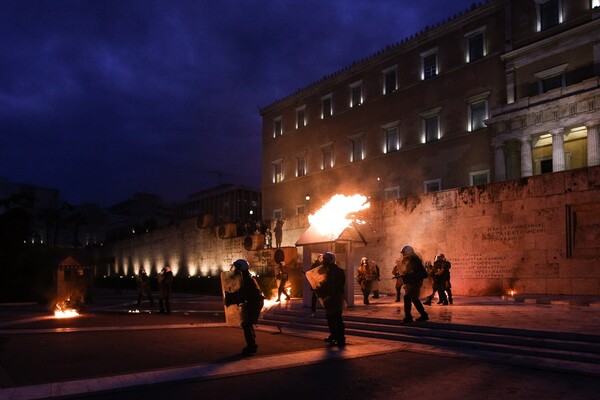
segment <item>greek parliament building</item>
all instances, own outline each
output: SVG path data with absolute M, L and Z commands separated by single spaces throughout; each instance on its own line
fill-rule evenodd
M 462 293 L 490 293 L 515 289 L 531 292 L 600 294 L 599 244 L 600 230 L 600 149 L 600 0 L 489 0 L 391 45 L 260 109 L 263 141 L 262 194 L 264 218 L 302 220 L 302 215 L 319 208 L 335 194 L 366 194 L 373 204 L 369 214 L 378 231 L 367 232 L 369 244 L 360 253 L 377 258 L 388 275 L 402 244 L 410 243 L 422 250 L 429 261 L 440 250 L 454 260 L 453 277 Z M 294 246 L 302 230 L 284 235 L 284 245 Z M 357 264 L 361 254 L 353 254 L 347 264 Z
M 380 200 L 585 167 L 600 164 L 600 0 L 492 0 L 476 6 L 437 25 L 424 30 L 261 109 L 263 148 L 263 214 L 265 218 L 289 217 L 303 212 L 307 206 L 320 204 L 336 193 L 363 193 Z

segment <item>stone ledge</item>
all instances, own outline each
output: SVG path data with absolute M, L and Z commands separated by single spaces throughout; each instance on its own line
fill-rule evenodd
M 509 302 L 531 304 L 561 306 L 576 306 L 600 308 L 600 296 L 572 296 L 567 297 L 558 295 L 555 296 L 551 295 L 521 295 L 517 296 L 503 295 L 502 300 Z

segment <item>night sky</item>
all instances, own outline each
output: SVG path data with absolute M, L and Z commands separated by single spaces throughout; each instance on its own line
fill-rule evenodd
M 386 47 L 469 8 L 474 0 L 163 0 L 159 1 L 99 0 L 74 1 L 58 0 L 0 0 L 0 179 L 60 189 L 61 197 L 73 204 L 96 203 L 107 206 L 126 199 L 136 192 L 157 193 L 166 201 L 182 201 L 188 194 L 223 183 L 235 183 L 260 188 L 261 154 L 261 119 L 258 110 Z

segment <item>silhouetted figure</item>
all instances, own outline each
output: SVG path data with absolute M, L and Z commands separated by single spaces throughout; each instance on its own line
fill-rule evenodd
M 242 278 L 242 284 L 240 289 L 241 295 L 240 300 L 243 304 L 242 320 L 241 325 L 246 343 L 246 347 L 242 349 L 242 354 L 247 355 L 256 353 L 258 346 L 256 343 L 256 337 L 253 325 L 257 324 L 260 314 L 264 304 L 264 296 L 256 280 L 249 274 L 249 265 L 247 261 L 243 259 L 238 259 L 232 265 L 236 274 L 241 274 Z
M 159 299 L 159 304 L 160 308 L 159 313 L 165 314 L 170 314 L 171 312 L 170 299 L 172 290 L 173 278 L 173 274 L 171 270 L 170 266 L 165 266 L 162 270 L 158 275 Z
M 330 335 L 324 341 L 342 347 L 346 345 L 345 332 L 345 327 L 342 315 L 343 314 L 344 300 L 345 272 L 335 263 L 335 255 L 330 252 L 323 253 L 323 264 L 322 273 L 326 275 L 321 285 L 316 289 L 317 295 L 322 301 L 324 307 Z
M 419 298 L 423 280 L 427 277 L 427 273 L 423 265 L 421 258 L 415 254 L 414 249 L 410 246 L 404 246 L 401 251 L 402 257 L 397 259 L 396 262 L 401 265 L 402 274 L 401 275 L 404 285 L 405 294 L 404 297 L 404 306 L 405 316 L 402 322 L 403 324 L 413 322 L 411 311 L 413 303 L 420 315 L 417 321 L 425 321 L 429 319 Z
M 287 292 L 285 286 L 288 280 L 288 275 L 287 268 L 284 261 L 282 261 L 278 264 L 278 268 L 277 272 L 276 277 L 279 281 L 278 291 L 277 302 L 279 302 L 282 294 L 290 301 L 290 297 Z
M 282 241 L 282 227 L 284 223 L 284 219 L 279 218 L 276 222 L 276 225 L 274 229 L 276 245 L 276 249 L 277 248 L 281 247 Z
M 137 277 L 136 276 L 137 292 L 137 304 L 138 308 L 141 304 L 142 297 L 147 297 L 149 301 L 151 306 L 153 306 L 153 299 L 151 290 L 150 279 L 147 274 L 144 268 L 141 268 Z

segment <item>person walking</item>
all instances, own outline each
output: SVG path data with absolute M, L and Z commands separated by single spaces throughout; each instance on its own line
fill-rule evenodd
M 241 326 L 243 330 L 246 346 L 242 350 L 242 355 L 248 355 L 256 353 L 258 348 L 254 327 L 257 323 L 262 309 L 264 305 L 264 296 L 255 278 L 250 275 L 248 262 L 244 259 L 238 259 L 232 264 L 234 274 L 240 274 L 242 281 L 240 290 L 241 294 L 240 300 L 243 305 Z
M 453 304 L 453 300 L 451 288 L 450 275 L 451 264 L 445 257 L 444 253 L 439 253 L 436 257 L 436 261 L 439 265 L 439 266 L 442 271 L 440 275 L 440 282 L 441 290 L 445 291 L 445 295 L 447 299 L 447 302 L 451 305 Z
M 323 254 L 323 268 L 324 279 L 321 285 L 316 289 L 317 295 L 322 301 L 324 307 L 330 335 L 324 341 L 342 347 L 346 346 L 345 327 L 343 320 L 344 296 L 344 289 L 346 277 L 344 272 L 336 263 L 335 255 L 329 251 Z
M 159 313 L 164 314 L 170 314 L 171 312 L 170 299 L 172 290 L 173 278 L 173 274 L 171 270 L 171 267 L 167 265 L 161 271 L 158 276 L 159 298 L 159 306 L 160 308 Z
M 366 256 L 361 259 L 361 263 L 357 270 L 357 281 L 360 285 L 363 296 L 363 304 L 368 305 L 369 303 L 369 296 L 373 288 L 373 284 L 376 277 L 376 272 L 373 267 L 368 260 Z
M 429 319 L 428 315 L 419 299 L 421 289 L 423 281 L 427 276 L 423 263 L 420 257 L 416 255 L 413 248 L 407 245 L 401 249 L 402 256 L 397 259 L 396 262 L 402 272 L 401 276 L 404 283 L 404 288 L 405 292 L 404 299 L 404 306 L 405 316 L 402 322 L 404 324 L 413 322 L 412 312 L 411 314 L 412 305 L 414 305 L 416 310 L 420 313 L 420 317 L 415 321 L 425 321 Z
M 280 302 L 281 294 L 285 295 L 285 296 L 289 302 L 290 297 L 286 290 L 285 286 L 288 280 L 288 274 L 285 262 L 281 261 L 278 265 L 277 269 L 276 277 L 279 281 L 278 294 L 276 302 Z

